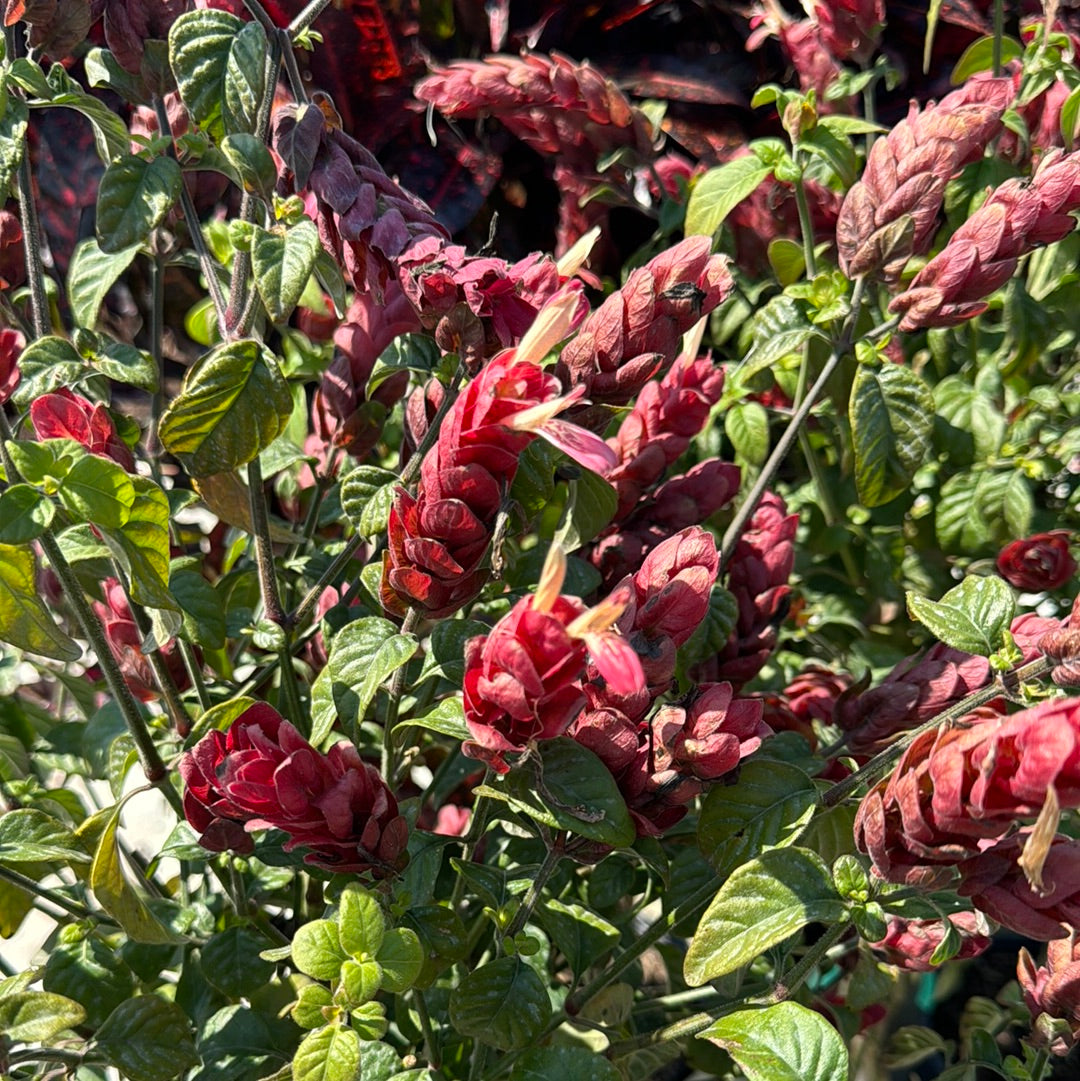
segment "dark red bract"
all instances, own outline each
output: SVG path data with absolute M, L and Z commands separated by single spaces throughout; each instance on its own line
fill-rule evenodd
M 997 559 L 997 571 L 1012 585 L 1019 589 L 1034 592 L 1057 589 L 1077 573 L 1077 562 L 1069 550 L 1070 534 L 1063 529 L 1037 534 L 1012 542 L 1003 549 Z

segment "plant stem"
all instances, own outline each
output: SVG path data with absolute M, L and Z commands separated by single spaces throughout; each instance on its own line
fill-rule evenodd
M 422 990 L 413 987 L 411 994 L 412 999 L 417 1011 L 423 1036 L 423 1052 L 426 1063 L 433 1069 L 439 1069 L 441 1064 L 441 1049 L 434 1031 L 424 995 Z
M 388 692 L 388 702 L 384 725 L 382 753 L 382 768 L 383 776 L 389 786 L 394 787 L 399 764 L 399 743 L 404 742 L 393 734 L 399 713 L 400 701 L 403 692 L 407 663 L 395 669 Z M 411 607 L 405 614 L 400 631 L 402 635 L 411 635 L 421 616 L 417 609 Z
M 186 224 L 215 309 L 219 332 L 223 340 L 227 339 L 228 332 L 227 303 L 217 276 L 217 264 L 206 243 L 197 212 L 185 181 L 180 187 L 180 201 Z M 169 156 L 177 158 L 167 111 L 162 98 L 154 96 L 154 110 L 158 121 L 160 134 L 170 140 Z
M 532 915 L 540 899 L 543 889 L 565 855 L 566 847 L 566 831 L 559 830 L 556 834 L 535 877 L 531 881 L 525 896 L 505 932 L 504 937 L 512 938 L 522 930 Z
M 799 961 L 782 978 L 777 980 L 772 992 L 763 1001 L 770 1005 L 784 1001 L 792 996 L 826 957 L 829 951 L 844 935 L 851 925 L 845 920 L 832 926 L 810 947 Z
M 282 57 L 290 88 L 298 104 L 308 103 L 308 95 L 297 63 L 290 33 L 288 29 L 277 30 L 277 37 L 281 44 Z
M 480 795 L 474 802 L 468 830 L 462 840 L 462 862 L 471 863 L 477 845 L 483 837 L 493 806 L 493 801 L 488 797 Z M 457 874 L 449 902 L 450 911 L 456 912 L 463 897 L 466 883 L 463 875 Z M 481 784 L 487 784 L 491 778 L 490 767 L 485 773 Z
M 256 560 L 262 600 L 266 618 L 287 631 L 292 624 L 282 606 L 275 568 L 269 521 L 260 462 L 257 455 L 247 465 L 250 511 L 256 546 Z
M 289 614 L 288 621 L 291 626 L 300 627 L 304 625 L 313 612 L 323 591 L 335 580 L 365 542 L 365 538 L 358 534 L 354 534 L 304 597 L 299 605 Z
M 993 7 L 993 32 L 992 55 L 992 73 L 994 77 L 1000 77 L 1002 68 L 1002 47 L 1004 32 L 1004 0 L 994 0 Z
M 1045 676 L 1053 667 L 1054 662 L 1043 656 L 1002 676 L 998 676 L 989 684 L 971 693 L 960 701 L 904 735 L 893 744 L 878 754 L 866 765 L 825 791 L 821 800 L 825 807 L 834 806 L 865 782 L 875 780 L 898 761 L 911 743 L 924 733 L 940 726 L 951 727 L 953 723 L 980 706 L 1007 692 L 1011 686 Z
M 573 993 L 566 1002 L 566 1012 L 571 1016 L 577 1013 L 593 998 L 613 982 L 643 954 L 679 923 L 699 913 L 714 897 L 719 887 L 715 880 L 711 879 L 676 907 L 663 915 L 634 940 L 632 945 L 616 958 L 608 968 L 584 987 Z
M 724 536 L 721 548 L 721 570 L 729 560 L 739 539 L 757 508 L 760 501 L 795 440 L 801 428 L 834 371 L 851 349 L 853 328 L 859 312 L 866 281 L 860 276 L 856 281 L 851 301 L 851 309 L 846 326 L 836 347 L 823 367 L 821 372 L 792 417 L 750 492 L 740 507 Z
M 610 1060 L 623 1056 L 641 1048 L 693 1036 L 702 1031 L 715 1021 L 719 1015 L 708 1012 L 702 1012 L 680 1020 L 649 1033 L 615 1042 L 610 1045 L 604 1055 Z
M 815 239 L 813 225 L 803 180 L 801 175 L 794 185 L 798 216 L 802 238 L 807 279 L 815 278 L 817 271 L 815 248 Z
M 107 918 L 92 911 L 81 903 L 68 899 L 56 891 L 39 884 L 36 880 L 0 864 L 0 879 L 58 908 L 79 919 L 107 920 Z
M 198 660 L 191 644 L 182 638 L 177 638 L 177 644 L 196 695 L 200 709 L 204 712 L 211 707 L 211 702 Z
M 290 38 L 294 38 L 310 27 L 315 21 L 330 4 L 332 0 L 313 0 L 289 23 L 288 32 Z

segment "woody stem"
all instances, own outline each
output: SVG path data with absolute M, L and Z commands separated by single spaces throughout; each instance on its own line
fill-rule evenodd
M 869 763 L 831 787 L 822 795 L 822 804 L 827 807 L 834 806 L 863 783 L 875 780 L 898 761 L 909 746 L 924 733 L 941 726 L 949 726 L 973 710 L 1002 695 L 1008 688 L 1003 677 L 999 676 L 986 686 L 977 690 L 908 733 L 873 758 Z M 1044 655 L 1006 674 L 1008 684 L 1018 684 L 1043 677 L 1052 669 L 1054 662 Z

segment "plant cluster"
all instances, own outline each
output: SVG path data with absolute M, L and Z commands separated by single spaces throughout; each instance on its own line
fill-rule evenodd
M 712 5 L 7 0 L 0 60 L 0 938 L 20 945 L 46 922 L 24 965 L 0 944 L 0 1074 L 137 1081 L 646 1081 L 675 1065 L 738 1081 L 885 1077 L 891 1068 L 956 1079 L 1071 1077 L 1080 1040 L 1080 28 L 1053 5 L 1008 25 L 1001 1 L 966 27 L 930 4 L 910 56 L 882 50 L 884 24 L 905 28 L 880 0 L 813 0 L 802 20 L 770 1 L 722 26 L 757 81 L 726 128 L 715 120 L 722 88 L 639 75 L 633 82 L 570 56 L 573 33 L 699 30 Z M 523 250 L 494 211 L 548 206 L 549 252 Z M 948 1029 L 911 973 L 953 975 L 961 1020 Z M 987 952 L 1004 953 L 1010 975 L 978 996 L 963 981 Z M 720 39 L 680 31 L 689 65 Z M 65 181 L 64 143 L 95 148 Z M 951 89 L 918 77 L 922 64 L 951 70 Z M 93 230 L 78 236 L 71 208 L 93 206 Z

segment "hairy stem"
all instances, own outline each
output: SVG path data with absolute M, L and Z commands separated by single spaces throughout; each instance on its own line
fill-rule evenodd
M 739 539 L 757 508 L 760 501 L 797 437 L 800 430 L 836 368 L 851 349 L 853 329 L 861 306 L 866 281 L 860 277 L 856 282 L 851 301 L 851 310 L 839 342 L 792 417 L 750 492 L 743 502 L 723 538 L 721 550 L 721 569 L 727 564 Z
M 400 762 L 401 745 L 404 741 L 403 736 L 395 736 L 394 729 L 399 715 L 400 701 L 403 692 L 407 665 L 407 662 L 395 669 L 388 692 L 388 702 L 384 725 L 382 755 L 382 770 L 383 776 L 389 786 L 394 787 Z M 400 631 L 402 635 L 412 634 L 421 617 L 419 611 L 411 607 L 405 614 Z
M 155 476 L 160 478 L 160 460 L 163 450 L 158 434 L 159 421 L 165 404 L 163 349 L 164 313 L 164 263 L 160 256 L 155 255 L 149 258 L 150 282 L 150 345 L 156 373 L 155 387 L 151 401 L 151 412 L 145 441 L 146 453 Z
M 512 938 L 522 930 L 532 915 L 540 899 L 542 891 L 564 857 L 566 850 L 566 832 L 559 830 L 555 835 L 548 849 L 544 860 L 530 884 L 525 896 L 505 932 L 505 938 Z
M 290 37 L 294 38 L 310 27 L 315 21 L 330 4 L 332 0 L 312 0 L 292 21 L 289 25 L 288 30 Z
M 1002 676 L 998 676 L 989 684 L 971 693 L 960 701 L 904 735 L 857 771 L 826 790 L 822 797 L 822 804 L 827 807 L 835 805 L 865 782 L 875 781 L 898 761 L 910 744 L 924 733 L 940 726 L 949 727 L 970 712 L 1024 682 L 1044 677 L 1052 668 L 1055 663 L 1044 655 Z
M 256 549 L 256 560 L 262 600 L 266 618 L 286 631 L 292 624 L 282 606 L 273 555 L 273 544 L 270 534 L 269 519 L 260 462 L 257 455 L 247 464 L 247 474 L 249 493 L 249 504 Z
M 846 933 L 850 925 L 846 920 L 829 927 L 794 966 L 777 981 L 772 991 L 763 1001 L 767 1004 L 772 1005 L 790 998 L 825 959 L 829 951 Z
M 814 278 L 817 273 L 814 230 L 803 179 L 801 175 L 794 185 L 799 222 L 802 239 L 807 278 Z

